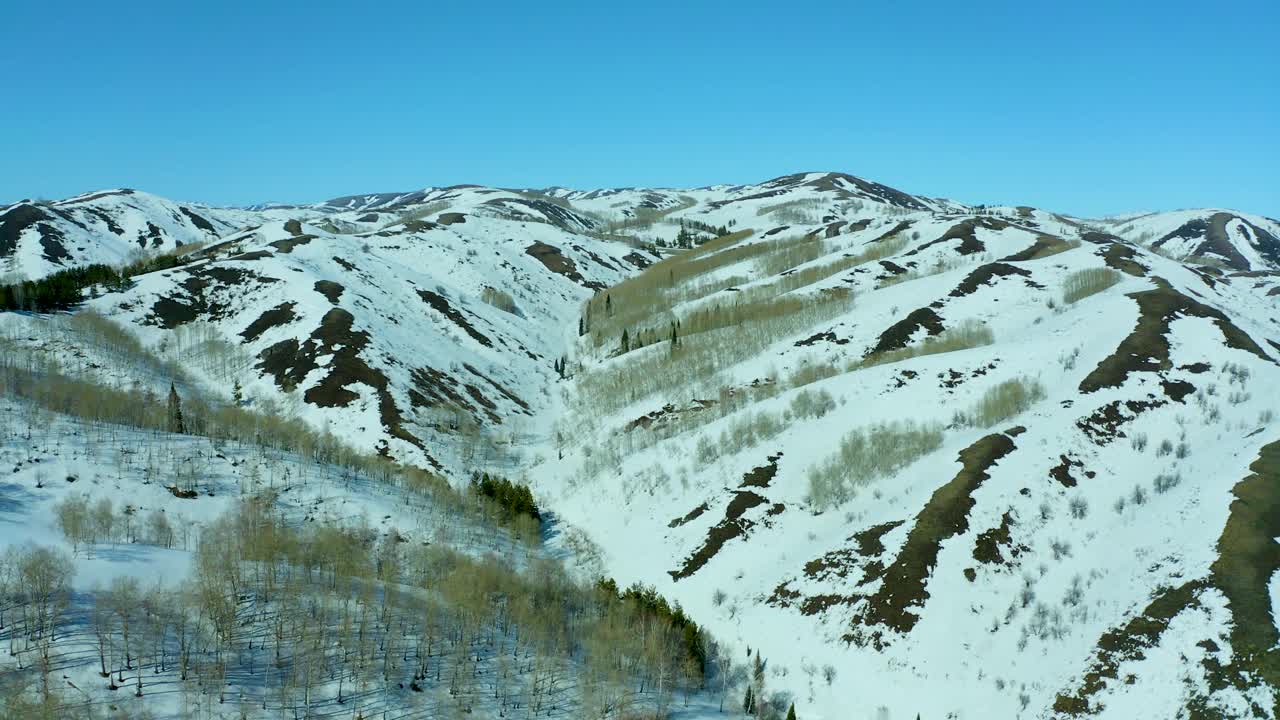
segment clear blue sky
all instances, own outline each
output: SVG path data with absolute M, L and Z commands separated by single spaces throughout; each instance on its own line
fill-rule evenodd
M 799 170 L 842 170 L 916 192 L 973 202 L 1030 204 L 1081 214 L 1213 205 L 1280 216 L 1280 2 L 997 3 L 897 2 L 676 3 L 430 2 L 379 3 L 171 2 L 9 3 L 0 17 L 0 201 L 62 196 L 104 187 L 131 186 L 175 198 L 228 204 L 315 200 L 339 195 L 468 182 L 507 186 L 684 186 L 757 181 Z

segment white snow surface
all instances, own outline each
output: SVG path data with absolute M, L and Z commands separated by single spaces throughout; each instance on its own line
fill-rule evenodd
M 250 403 L 278 403 L 353 443 L 460 480 L 479 466 L 528 481 L 555 517 L 557 539 L 588 537 L 598 553 L 575 551 L 582 570 L 653 585 L 744 656 L 749 647 L 769 660 L 769 687 L 792 694 L 804 718 L 939 718 L 1053 718 L 1057 696 L 1075 692 L 1095 661 L 1100 636 L 1138 616 L 1161 590 L 1210 577 L 1237 484 L 1266 445 L 1279 441 L 1280 265 L 1262 232 L 1280 236 L 1275 220 L 1221 210 L 1194 210 L 1089 220 L 1023 207 L 971 208 L 832 173 L 805 173 L 753 185 L 704 188 L 516 191 L 470 186 L 348 197 L 301 207 L 201 212 L 219 228 L 211 238 L 165 225 L 166 242 L 210 242 L 196 263 L 138 278 L 134 288 L 89 303 L 134 330 L 145 344 L 166 351 L 215 337 L 231 349 L 228 362 L 188 368 L 203 386 L 228 398 L 237 380 Z M 860 265 L 793 292 L 806 299 L 847 287 L 856 297 L 846 314 L 776 339 L 758 354 L 721 365 L 705 384 L 641 397 L 610 413 L 594 409 L 575 378 L 662 350 L 653 347 L 616 357 L 577 338 L 580 303 L 656 259 L 644 242 L 675 239 L 680 219 L 755 231 L 746 243 L 816 234 L 827 239 L 823 255 L 800 269 L 869 249 L 904 222 L 905 247 L 884 260 L 913 274 L 889 285 L 897 271 L 880 261 Z M 993 344 L 840 373 L 804 388 L 830 392 L 836 408 L 820 418 L 792 418 L 779 434 L 704 464 L 698 458 L 698 439 L 716 439 L 747 412 L 786 412 L 798 388 L 668 438 L 626 427 L 640 416 L 815 363 L 845 364 L 865 356 L 889 328 L 917 309 L 932 311 L 948 328 L 975 321 L 992 330 Z M 1142 658 L 1121 663 L 1118 677 L 1089 699 L 1100 718 L 1173 718 L 1208 689 L 1204 640 L 1230 653 L 1232 611 L 1220 590 L 1211 586 L 1175 616 Z M 1014 446 L 972 490 L 963 528 L 940 542 L 909 632 L 862 624 L 868 600 L 885 583 L 871 568 L 893 566 L 934 493 L 960 472 L 959 452 L 1003 430 Z M 820 511 L 809 501 L 808 471 L 833 453 L 849 430 L 904 418 L 945 427 L 941 446 L 837 508 Z M 1113 386 L 1084 391 L 1082 384 L 1140 324 L 1137 294 L 1164 287 L 1222 315 L 1256 350 L 1240 347 L 1213 318 L 1178 311 L 1168 321 L 1168 363 L 1133 371 Z M 687 578 L 672 577 L 722 520 L 745 474 L 779 456 L 762 505 L 746 512 L 751 525 Z M 954 420 L 999 382 L 1038 380 L 1046 397 L 993 428 L 970 428 Z M 1062 302 L 1062 285 L 1074 271 L 1119 268 L 1118 284 L 1072 304 Z M 1210 703 L 1232 717 L 1245 717 L 1252 702 L 1272 717 L 1271 688 L 1214 690 Z M 103 202 L 139 204 L 125 241 L 144 218 L 176 215 L 165 201 L 138 194 L 53 204 L 65 208 Z M 32 226 L 9 261 L 31 277 L 50 270 Z M 976 560 L 975 544 L 1008 518 L 1011 535 L 1001 563 Z M 123 257 L 127 246 L 99 227 L 75 262 Z M 774 282 L 753 258 L 718 270 L 719 277 L 745 277 L 737 291 Z M 500 452 L 479 452 L 456 431 L 460 417 L 490 439 Z M 890 523 L 878 554 L 861 553 L 854 536 Z M 1215 217 L 1223 223 L 1233 254 L 1205 244 Z M 1087 419 L 1116 406 L 1122 419 L 1108 432 Z M 487 288 L 511 295 L 517 313 L 481 300 Z M 1036 257 L 1025 251 L 1047 237 L 1066 251 Z M 843 558 L 840 573 L 805 571 L 824 557 Z M 182 563 L 181 557 L 144 552 L 127 562 Z M 967 221 L 975 224 L 972 240 L 944 236 Z M 560 380 L 551 364 L 568 357 L 574 377 Z M 675 310 L 733 300 L 723 291 Z M 1152 489 L 1159 474 L 1180 479 L 1164 493 Z M 825 608 L 805 613 L 804 600 L 826 597 Z M 588 469 L 606 451 L 613 460 L 604 471 Z M 776 220 L 781 203 L 792 203 L 787 222 Z M 1065 463 L 1071 484 L 1050 473 Z

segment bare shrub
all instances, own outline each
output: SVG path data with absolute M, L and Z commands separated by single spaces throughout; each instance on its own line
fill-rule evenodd
M 991 427 L 1030 408 L 1034 403 L 1044 398 L 1045 394 L 1043 387 L 1037 380 L 1013 379 L 1001 383 L 989 389 L 975 406 L 966 413 L 961 413 L 958 418 L 964 424 L 985 428 Z
M 482 301 L 499 309 L 518 316 L 523 316 L 513 297 L 507 292 L 486 286 L 482 289 L 480 297 Z
M 1071 304 L 1097 293 L 1101 292 L 1117 284 L 1121 278 L 1120 273 L 1109 268 L 1089 268 L 1072 273 L 1065 279 L 1063 287 L 1062 299 L 1064 304 Z
M 1077 519 L 1084 519 L 1088 513 L 1088 501 L 1083 497 L 1076 497 L 1069 501 L 1069 510 L 1072 518 Z
M 904 361 L 912 358 L 935 354 L 958 351 L 993 344 L 994 336 L 990 329 L 978 321 L 969 320 L 953 328 L 949 328 L 938 335 L 925 338 L 921 343 L 897 350 L 872 355 L 850 364 L 849 369 L 853 370 Z
M 923 426 L 907 421 L 880 424 L 852 431 L 842 439 L 838 452 L 812 467 L 809 472 L 809 501 L 818 508 L 825 509 L 835 507 L 851 499 L 859 489 L 877 480 L 889 476 L 940 446 L 943 438 L 941 429 L 935 426 Z
M 1156 476 L 1153 482 L 1153 490 L 1158 494 L 1164 494 L 1181 483 L 1181 475 L 1177 473 L 1163 473 Z

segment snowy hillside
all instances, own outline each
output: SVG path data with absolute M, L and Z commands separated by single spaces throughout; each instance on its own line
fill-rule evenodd
M 1230 717 L 1273 716 L 1277 661 L 1270 588 L 1278 557 L 1268 548 L 1280 525 L 1253 507 L 1275 482 L 1277 359 L 1280 355 L 1279 276 L 1243 234 L 1228 237 L 1252 272 L 1182 264 L 1073 219 L 1028 208 L 910 209 L 910 203 L 844 206 L 835 198 L 813 201 L 812 184 L 795 188 L 784 223 L 759 199 L 694 206 L 677 216 L 755 230 L 656 265 L 644 275 L 598 296 L 584 313 L 591 330 L 576 347 L 558 436 L 574 439 L 562 458 L 529 471 L 565 520 L 600 542 L 600 563 L 623 579 L 654 582 L 725 638 L 759 650 L 771 660 L 771 682 L 791 690 L 823 718 L 884 707 L 903 717 L 1175 717 L 1194 709 Z
M 688 670 L 670 614 L 573 579 L 539 541 L 538 524 L 471 489 L 457 490 L 432 475 L 350 452 L 338 437 L 312 433 L 296 421 L 209 404 L 180 367 L 166 367 L 99 316 L 36 319 L 0 314 L 0 461 L 6 469 L 0 492 L 0 625 L 0 716 L 7 718 L 208 718 L 597 716 L 602 706 L 701 720 L 714 716 L 715 699 Z M 155 390 L 157 370 L 180 381 L 167 409 Z M 640 658 L 641 637 L 668 643 Z M 620 628 L 645 630 L 619 639 Z
M 1273 219 L 1226 210 L 1183 210 L 1107 219 L 1102 222 L 1105 227 L 1126 239 L 1178 260 L 1205 263 L 1237 271 L 1263 271 L 1280 269 L 1280 222 Z
M 93 307 L 134 324 L 145 344 L 172 349 L 193 342 L 212 342 L 227 359 L 213 371 L 211 380 L 229 394 L 238 381 L 247 400 L 296 400 L 304 416 L 318 427 L 330 427 L 356 446 L 434 470 L 453 469 L 461 477 L 485 438 L 535 431 L 531 420 L 546 408 L 567 333 L 582 299 L 651 263 L 656 256 L 621 243 L 601 241 L 573 232 L 589 223 L 551 203 L 531 204 L 516 195 L 471 192 L 448 201 L 429 199 L 439 210 L 378 225 L 359 212 L 327 218 L 320 226 L 294 221 L 269 223 L 229 237 L 201 252 L 206 259 L 172 270 L 142 276 L 129 292 L 104 296 Z M 334 224 L 357 226 L 348 235 L 331 232 Z
M 119 264 L 141 254 L 172 251 L 181 246 L 210 242 L 245 225 L 262 223 L 272 212 L 256 213 L 175 202 L 130 188 L 91 193 L 58 201 L 22 201 L 0 209 L 0 277 L 36 279 L 61 269 L 94 263 Z
M 1273 611 L 1280 565 L 1280 422 L 1280 222 L 1215 208 L 1087 220 L 1027 206 L 968 206 L 837 173 L 801 173 L 751 185 L 676 188 L 511 190 L 464 186 L 351 196 L 308 205 L 222 211 L 131 194 L 125 233 L 91 224 L 93 198 L 11 207 L 0 218 L 0 238 L 19 238 L 9 262 L 30 274 L 56 266 L 40 250 L 46 232 L 85 249 L 65 264 L 126 256 L 149 217 L 197 213 L 215 228 L 204 237 L 165 225 L 166 243 L 204 243 L 185 265 L 134 277 L 129 289 L 100 293 L 85 306 L 123 325 L 158 359 L 143 385 L 163 393 L 164 362 L 183 369 L 189 388 L 246 409 L 289 415 L 351 447 L 438 473 L 460 488 L 475 470 L 529 483 L 547 514 L 547 551 L 572 563 L 581 575 L 654 585 L 745 662 L 749 651 L 764 658 L 756 687 L 807 718 L 1277 718 L 1280 638 Z M 43 357 L 64 351 L 66 338 L 22 326 L 13 336 Z M 83 373 L 116 382 L 112 359 L 92 354 Z M 738 677 L 728 704 L 743 698 Z

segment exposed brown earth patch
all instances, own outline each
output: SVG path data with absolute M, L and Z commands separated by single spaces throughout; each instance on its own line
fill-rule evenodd
M 1139 305 L 1139 319 L 1133 331 L 1119 345 L 1113 354 L 1103 360 L 1079 385 L 1080 392 L 1089 393 L 1103 388 L 1120 387 L 1132 372 L 1157 372 L 1171 369 L 1170 345 L 1168 337 L 1170 322 L 1180 317 L 1197 317 L 1211 319 L 1222 332 L 1226 346 L 1251 353 L 1264 360 L 1271 360 L 1248 334 L 1238 328 L 1220 311 L 1190 298 L 1168 287 L 1159 288 L 1129 294 Z
M 696 519 L 706 512 L 709 508 L 708 504 L 704 502 L 682 517 L 671 520 L 668 524 L 668 528 L 675 528 L 688 523 Z
M 981 377 L 986 375 L 997 367 L 997 362 L 993 361 L 977 367 L 966 374 L 951 368 L 937 374 L 940 388 L 950 392 L 971 379 Z
M 569 209 L 548 201 L 540 199 L 518 198 L 495 198 L 485 202 L 485 205 L 499 207 L 509 211 L 518 219 L 530 219 L 536 221 L 541 220 L 535 216 L 528 215 L 531 210 L 545 218 L 546 222 L 571 232 L 578 229 L 591 227 L 593 223 Z
M 1213 657 L 1203 660 L 1210 692 L 1230 686 L 1246 691 L 1262 682 L 1273 687 L 1280 683 L 1280 651 L 1275 647 L 1280 640 L 1272 615 L 1269 582 L 1280 566 L 1280 548 L 1273 538 L 1280 536 L 1280 441 L 1262 447 L 1247 476 L 1233 487 L 1234 501 L 1217 545 L 1218 558 L 1210 567 L 1210 576 L 1161 590 L 1137 616 L 1100 636 L 1090 667 L 1078 687 L 1058 694 L 1053 709 L 1060 715 L 1072 716 L 1095 713 L 1103 707 L 1093 698 L 1111 683 L 1127 681 L 1119 677 L 1118 668 L 1125 662 L 1140 659 L 1158 642 L 1174 617 L 1187 610 L 1199 606 L 1199 593 L 1213 586 L 1225 595 L 1232 615 L 1231 632 L 1232 659 L 1225 666 Z M 1194 695 L 1188 708 L 1191 718 L 1219 718 Z M 1219 648 L 1213 637 L 1197 643 L 1212 653 Z M 1249 709 L 1253 717 L 1265 717 L 1268 709 L 1255 706 Z
M 19 238 L 25 230 L 34 226 L 39 235 L 44 258 L 49 261 L 59 264 L 70 256 L 63 243 L 64 237 L 52 223 L 54 218 L 39 207 L 29 204 L 19 204 L 0 214 L 0 257 L 12 256 L 16 250 Z
M 41 245 L 43 258 L 49 262 L 61 265 L 64 260 L 69 260 L 71 256 L 64 243 L 65 238 L 61 232 L 51 225 L 41 223 L 36 226 L 40 236 L 39 241 Z
M 1019 252 L 1000 259 L 1000 262 L 1012 262 L 1029 261 L 1059 253 L 1069 248 L 1070 244 L 1062 238 L 1049 235 L 1040 235 L 1031 246 Z
M 668 571 L 669 575 L 676 581 L 689 577 L 702 568 L 721 551 L 726 543 L 736 538 L 746 537 L 758 523 L 768 524 L 768 518 L 778 516 L 786 507 L 780 503 L 773 503 L 758 520 L 754 521 L 744 516 L 750 509 L 770 504 L 768 499 L 748 488 L 767 489 L 777 471 L 776 464 L 782 453 L 769 456 L 766 465 L 753 469 L 746 474 L 738 488 L 733 491 L 733 496 L 726 509 L 724 518 L 709 530 L 704 543 L 686 559 L 679 570 Z
M 994 285 L 999 278 L 1013 276 L 1031 277 L 1031 271 L 1001 262 L 996 262 L 980 266 L 971 272 L 949 293 L 949 297 L 955 298 L 967 296 L 983 286 Z
M 1280 685 L 1280 639 L 1272 612 L 1269 582 L 1280 567 L 1280 547 L 1273 538 L 1280 537 L 1280 440 L 1262 447 L 1257 458 L 1250 466 L 1250 475 L 1236 484 L 1232 491 L 1235 498 L 1230 507 L 1230 514 L 1217 544 L 1218 558 L 1211 567 L 1212 582 L 1226 595 L 1232 615 L 1231 643 L 1234 656 L 1232 667 L 1218 669 L 1221 675 L 1232 674 L 1234 683 L 1248 682 L 1248 674 L 1260 675 L 1270 686 Z
M 1138 252 L 1131 246 L 1117 242 L 1107 244 L 1101 255 L 1108 267 L 1135 277 L 1145 277 L 1149 269 L 1136 260 Z
M 157 299 L 147 320 L 166 329 L 172 329 L 199 319 L 216 320 L 226 317 L 228 306 L 214 297 L 214 290 L 240 287 L 255 283 L 275 283 L 278 279 L 261 276 L 245 268 L 206 265 L 187 271 L 186 276 L 178 285 L 186 295 L 178 293 Z
M 1077 421 L 1076 425 L 1083 432 L 1097 445 L 1103 446 L 1118 438 L 1127 437 L 1121 427 L 1134 420 L 1143 412 L 1165 405 L 1167 401 L 1156 399 L 1152 396 L 1147 397 L 1152 398 L 1144 401 L 1134 400 L 1116 400 L 1101 406 L 1090 415 Z
M 1169 380 L 1165 379 L 1160 381 L 1162 389 L 1166 396 L 1175 402 L 1183 402 L 1186 397 L 1195 392 L 1196 388 L 1193 384 L 1184 380 Z
M 246 343 L 254 341 L 270 328 L 284 325 L 293 322 L 297 317 L 294 311 L 297 303 L 291 302 L 286 302 L 265 311 L 244 330 L 240 334 Z
M 272 252 L 265 250 L 256 250 L 235 255 L 228 258 L 228 260 L 237 261 L 252 261 L 275 256 Z
M 118 190 L 105 191 L 91 194 L 86 196 L 74 198 L 68 201 L 62 202 L 69 205 L 74 204 L 81 204 L 108 197 L 127 196 L 136 194 L 135 190 L 127 188 L 123 188 Z
M 887 533 L 902 525 L 902 521 L 893 521 L 869 528 L 853 535 L 848 539 L 856 546 L 838 548 L 806 563 L 804 567 L 804 575 L 811 580 L 840 585 L 856 573 L 863 577 L 857 585 L 864 585 L 878 578 L 883 571 L 883 564 L 875 558 L 886 552 L 882 540 Z M 858 602 L 863 596 L 855 592 L 829 592 L 806 596 L 790 587 L 790 581 L 784 581 L 775 588 L 767 603 L 779 607 L 797 607 L 803 615 L 810 616 L 820 614 L 836 606 L 850 606 Z
M 807 338 L 795 342 L 794 347 L 803 347 L 812 346 L 820 342 L 842 345 L 850 343 L 848 339 L 842 339 L 837 337 L 834 332 L 829 330 L 824 332 L 817 333 Z
M 1250 263 L 1239 251 L 1232 242 L 1226 230 L 1226 224 L 1237 217 L 1228 213 L 1216 213 L 1207 218 L 1194 218 L 1152 243 L 1153 247 L 1159 248 L 1173 240 L 1181 240 L 1199 243 L 1187 253 L 1187 257 L 1210 258 L 1237 270 L 1251 270 Z
M 768 503 L 767 499 L 755 492 L 743 490 L 734 490 L 733 497 L 726 510 L 724 519 L 709 530 L 704 543 L 687 558 L 679 570 L 667 571 L 673 580 L 677 581 L 691 576 L 707 564 L 723 547 L 729 541 L 746 535 L 755 523 L 743 517 L 748 510 Z
M 1099 245 L 1124 244 L 1124 240 L 1118 236 L 1109 233 L 1093 231 L 1088 231 L 1081 234 L 1081 239 L 1090 243 Z M 1078 227 L 1078 224 L 1072 223 Z
M 907 253 L 906 256 L 913 256 L 933 246 L 956 240 L 960 241 L 955 249 L 960 255 L 969 255 L 981 253 L 986 249 L 985 244 L 976 238 L 976 231 L 979 227 L 994 230 L 1001 230 L 1009 227 L 1009 223 L 994 218 L 982 217 L 966 219 L 949 228 L 941 237 L 920 246 Z
M 642 270 L 653 264 L 652 260 L 646 256 L 638 252 L 633 251 L 622 258 L 626 261 L 638 269 Z
M 473 399 L 486 415 L 492 423 L 496 425 L 501 423 L 501 418 L 495 412 L 497 408 L 496 404 L 482 393 L 483 392 L 473 385 L 465 382 L 463 386 L 469 396 Z
M 937 335 L 943 332 L 944 326 L 941 318 L 933 309 L 925 307 L 913 311 L 902 320 L 891 326 L 881 334 L 876 345 L 865 354 L 868 356 L 905 348 L 911 343 L 913 335 L 921 329 L 925 329 L 930 336 Z
M 216 234 L 217 230 L 210 221 L 183 206 L 179 206 L 179 210 L 190 220 L 193 225 L 199 229 L 209 233 Z
M 894 237 L 907 230 L 913 225 L 913 221 L 900 221 L 895 227 L 880 235 L 869 242 L 873 243 L 877 243 L 888 239 Z
M 86 207 L 81 210 L 92 215 L 108 227 L 108 231 L 118 236 L 123 236 L 126 232 L 115 220 L 112 216 L 101 208 L 91 207 Z
M 142 231 L 140 229 L 138 240 L 140 247 L 146 247 L 149 240 L 152 247 L 159 248 L 163 243 L 163 233 L 159 227 L 148 221 L 146 224 L 146 236 L 142 235 Z
M 972 553 L 974 560 L 985 565 L 994 565 L 1007 566 L 1012 565 L 1013 561 L 1029 549 L 1026 545 L 1014 544 L 1012 536 L 1012 528 L 1017 524 L 1011 509 L 1003 514 L 1000 525 L 989 529 L 978 535 Z
M 285 254 L 291 253 L 295 248 L 309 243 L 317 237 L 315 235 L 295 235 L 294 237 L 283 239 L 269 243 L 270 246 L 274 248 L 279 252 Z
M 299 344 L 293 339 L 285 340 L 262 351 L 259 367 L 275 377 L 277 384 L 285 388 L 297 387 L 317 365 L 314 359 L 332 353 L 328 376 L 308 390 L 304 397 L 306 401 L 319 407 L 346 407 L 359 396 L 347 387 L 357 382 L 376 388 L 386 386 L 386 378 L 380 372 L 372 370 L 358 355 L 368 345 L 370 338 L 367 332 L 354 330 L 354 318 L 349 312 L 340 308 L 335 308 L 327 312 L 305 343 Z
M 754 468 L 745 474 L 739 488 L 751 487 L 762 488 L 768 488 L 775 477 L 777 472 L 777 462 L 782 456 L 782 452 L 767 457 L 768 462 L 764 465 Z
M 883 537 L 891 531 L 902 525 L 904 521 L 899 520 L 880 524 L 854 534 L 851 538 L 857 545 L 857 551 L 865 557 L 879 556 L 886 551 L 882 541 Z
M 493 347 L 492 341 L 486 336 L 479 332 L 461 312 L 453 307 L 442 295 L 431 291 L 419 289 L 417 293 L 421 299 L 435 310 L 457 325 L 468 335 L 485 347 Z
M 894 561 L 884 571 L 880 588 L 868 599 L 856 622 L 875 628 L 869 639 L 855 629 L 846 639 L 860 643 L 868 639 L 877 648 L 883 648 L 887 642 L 881 628 L 900 633 L 909 633 L 919 619 L 917 612 L 928 598 L 927 580 L 936 564 L 942 541 L 968 531 L 968 515 L 975 503 L 972 495 L 989 477 L 989 469 L 1015 449 L 1015 444 L 1006 434 L 996 433 L 984 437 L 959 453 L 958 459 L 962 467 L 955 477 L 936 491 L 917 516 L 904 544 Z
M 470 401 L 456 390 L 457 380 L 445 373 L 430 367 L 411 369 L 410 376 L 412 385 L 407 392 L 412 408 L 446 408 L 464 412 L 479 419 L 479 410 L 472 405 Z
M 829 192 L 841 197 L 855 196 L 843 185 L 852 185 L 863 194 L 896 206 L 919 210 L 924 210 L 928 208 L 914 196 L 888 186 L 844 173 L 827 173 L 819 178 L 808 180 L 805 184 L 825 192 Z
M 377 395 L 380 418 L 389 435 L 409 443 L 421 450 L 429 463 L 438 469 L 440 465 L 428 452 L 422 442 L 403 428 L 403 418 L 390 392 L 388 378 L 381 370 L 370 367 L 360 353 L 370 344 L 370 336 L 366 331 L 354 329 L 354 317 L 343 308 L 333 308 L 325 314 L 319 325 L 302 344 L 292 337 L 268 347 L 260 353 L 257 367 L 273 377 L 277 385 L 286 391 L 298 387 L 308 374 L 319 367 L 315 359 L 326 355 L 331 356 L 327 365 L 328 374 L 304 393 L 304 401 L 318 407 L 345 407 L 360 397 L 349 386 L 360 384 L 370 387 Z M 389 457 L 388 448 L 384 445 L 379 452 Z
M 897 276 L 908 273 L 908 269 L 888 260 L 882 260 L 878 262 L 890 276 Z
M 518 396 L 507 388 L 473 366 L 467 363 L 462 363 L 463 368 L 473 375 L 483 380 L 493 387 L 504 397 L 527 413 L 530 411 L 530 406 Z
M 327 280 L 318 280 L 314 285 L 315 291 L 321 294 L 332 304 L 337 304 L 344 291 L 344 287 L 339 283 Z
M 1067 454 L 1062 454 L 1060 457 L 1060 463 L 1049 470 L 1050 477 L 1060 483 L 1064 487 L 1069 488 L 1077 486 L 1077 481 L 1072 472 L 1073 468 L 1082 470 L 1087 478 L 1092 478 L 1097 474 L 1092 471 L 1083 471 L 1084 465 L 1083 462 Z
M 1080 685 L 1074 692 L 1065 692 L 1058 695 L 1053 708 L 1056 713 L 1072 715 L 1091 714 L 1098 712 L 1102 707 L 1092 702 L 1091 698 L 1106 687 L 1108 681 L 1118 680 L 1118 669 L 1123 663 L 1143 658 L 1144 652 L 1155 645 L 1173 618 L 1188 608 L 1198 605 L 1198 595 L 1205 585 L 1203 581 L 1192 581 L 1179 586 L 1160 590 L 1142 612 L 1122 626 L 1109 630 L 1100 637 L 1093 660 Z
M 526 248 L 525 252 L 543 264 L 549 271 L 561 275 L 578 284 L 591 289 L 599 290 L 606 289 L 604 285 L 598 282 L 589 282 L 581 275 L 572 259 L 564 256 L 559 248 L 542 242 L 536 242 Z

